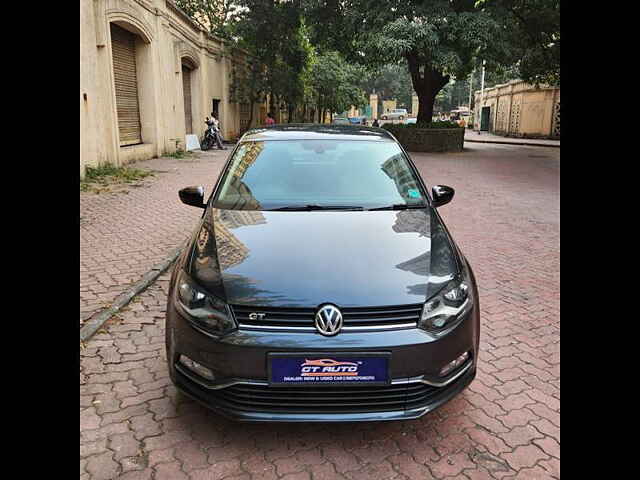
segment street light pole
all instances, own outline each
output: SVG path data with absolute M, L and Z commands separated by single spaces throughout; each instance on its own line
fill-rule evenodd
M 485 60 L 483 60 L 482 65 L 481 87 L 481 95 L 480 116 L 480 121 L 482 121 L 482 109 L 484 102 L 484 94 L 485 72 Z M 479 130 L 478 129 L 478 134 L 481 134 L 481 126 Z M 477 105 L 476 108 L 477 110 Z M 480 124 L 482 127 L 481 123 Z
M 471 103 L 472 99 L 473 83 L 473 75 L 475 70 L 476 69 L 472 70 L 470 77 L 470 83 L 468 107 L 469 113 L 471 113 Z

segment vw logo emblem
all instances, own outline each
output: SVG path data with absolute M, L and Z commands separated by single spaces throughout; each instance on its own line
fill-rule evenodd
M 330 305 L 325 305 L 319 309 L 315 317 L 315 326 L 319 333 L 326 336 L 333 336 L 340 332 L 343 324 L 343 319 L 342 314 L 336 306 Z

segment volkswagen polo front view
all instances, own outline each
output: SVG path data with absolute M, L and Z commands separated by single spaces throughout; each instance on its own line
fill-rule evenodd
M 179 192 L 182 202 L 204 209 L 192 238 L 175 265 L 170 283 L 166 319 L 167 360 L 171 379 L 182 392 L 229 418 L 245 421 L 359 421 L 412 419 L 431 411 L 461 392 L 475 378 L 479 340 L 479 297 L 471 267 L 451 237 L 436 209 L 452 199 L 453 188 L 434 185 L 430 194 L 408 155 L 390 133 L 382 129 L 357 126 L 288 125 L 253 129 L 244 134 L 232 152 L 210 196 L 205 200 L 203 187 L 187 187 Z

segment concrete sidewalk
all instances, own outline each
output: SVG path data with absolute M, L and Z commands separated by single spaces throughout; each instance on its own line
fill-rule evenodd
M 155 265 L 161 262 L 191 234 L 202 210 L 184 205 L 178 199 L 178 190 L 188 185 L 204 185 L 205 195 L 209 194 L 231 149 L 224 151 L 214 150 L 199 152 L 182 159 L 165 157 L 131 164 L 135 168 L 153 170 L 155 176 L 148 177 L 139 183 L 115 188 L 112 192 L 98 193 L 80 192 L 80 327 L 89 318 L 112 303 L 116 297 L 136 282 Z
M 467 129 L 466 128 L 464 140 L 468 142 L 488 143 L 535 146 L 555 147 L 560 148 L 560 140 L 537 139 L 506 137 L 497 135 L 487 132 L 483 132 Z

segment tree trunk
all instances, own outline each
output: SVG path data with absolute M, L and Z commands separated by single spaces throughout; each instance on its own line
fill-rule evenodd
M 269 96 L 269 109 L 268 111 L 272 113 L 275 117 L 275 110 L 274 105 L 275 101 L 273 93 L 272 92 Z
M 437 93 L 429 90 L 424 90 L 422 91 L 417 91 L 418 101 L 418 116 L 416 122 L 419 123 L 431 123 L 433 115 L 435 99 Z
M 253 99 L 250 103 L 250 115 L 248 123 L 247 128 L 248 129 L 252 128 L 252 124 L 254 113 L 254 104 Z
M 293 115 L 295 109 L 293 105 L 289 104 L 288 109 L 288 123 L 292 123 L 292 119 Z
M 419 102 L 418 111 L 417 123 L 431 123 L 433 114 L 435 99 L 438 93 L 449 81 L 450 77 L 435 70 L 428 65 L 422 65 L 425 73 L 420 73 L 420 65 L 417 52 L 409 52 L 406 56 L 412 80 L 413 87 L 418 97 Z

